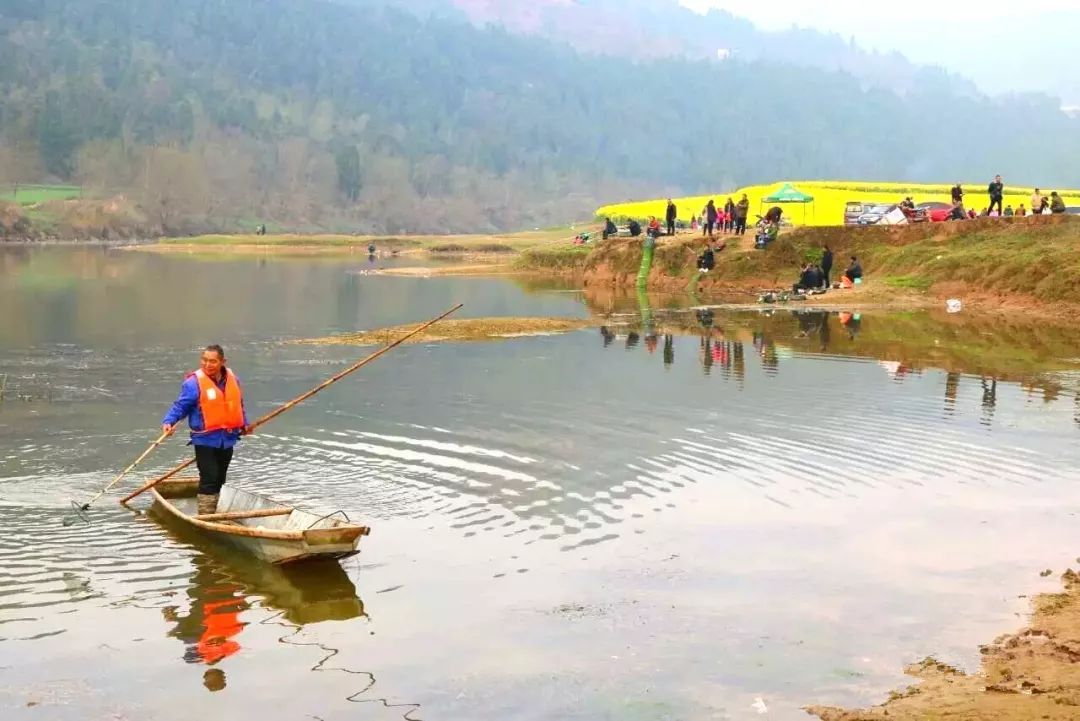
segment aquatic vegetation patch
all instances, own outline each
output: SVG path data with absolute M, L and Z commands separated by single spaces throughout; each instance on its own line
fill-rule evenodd
M 519 317 L 494 318 L 454 319 L 443 321 L 406 341 L 406 344 L 441 342 L 483 341 L 564 333 L 594 326 L 594 322 L 586 319 Z M 390 343 L 417 328 L 421 324 L 409 324 L 292 342 L 299 344 L 328 345 L 382 345 Z

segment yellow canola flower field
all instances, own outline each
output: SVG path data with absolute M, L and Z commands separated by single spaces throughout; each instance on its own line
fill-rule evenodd
M 927 202 L 951 202 L 951 184 L 927 184 L 861 181 L 786 181 L 803 193 L 814 197 L 812 204 L 782 203 L 785 219 L 795 225 L 843 225 L 845 204 L 854 201 L 869 203 L 898 203 L 909 195 L 916 204 Z M 731 192 L 700 196 L 673 198 L 681 220 L 687 220 L 695 214 L 700 214 L 711 198 L 721 210 L 729 197 L 737 203 L 745 192 L 750 202 L 750 214 L 748 219 L 751 224 L 772 205 L 764 203 L 762 199 L 780 190 L 784 182 L 745 187 Z M 646 218 L 654 216 L 664 220 L 667 198 L 614 204 L 599 208 L 595 213 L 598 218 Z M 986 183 L 963 183 L 965 208 L 980 212 L 989 205 Z M 1034 188 L 1006 186 L 1003 204 L 1017 209 L 1021 204 L 1030 211 L 1031 198 Z M 1046 187 L 1039 190 L 1047 197 L 1056 189 L 1069 207 L 1080 206 L 1080 191 Z

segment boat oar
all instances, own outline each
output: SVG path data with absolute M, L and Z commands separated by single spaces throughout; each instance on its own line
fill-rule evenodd
M 460 309 L 464 304 L 458 304 L 441 315 L 407 333 L 400 338 L 345 369 L 317 386 L 283 405 L 252 423 L 250 427 L 252 431 L 306 400 L 331 385 L 371 362 Z M 121 505 L 125 505 L 133 499 L 162 482 L 171 478 L 194 463 L 195 458 L 191 458 L 159 477 L 147 483 L 132 493 L 120 500 Z
M 171 435 L 173 430 L 161 434 L 146 450 L 89 501 L 81 505 L 73 501 L 71 505 L 73 510 L 63 521 L 64 526 L 70 526 L 78 518 L 88 520 L 85 514 L 90 508 L 96 502 L 117 484 Z

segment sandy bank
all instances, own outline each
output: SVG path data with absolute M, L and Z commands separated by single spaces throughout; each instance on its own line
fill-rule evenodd
M 1074 721 L 1080 717 L 1080 576 L 1069 570 L 1063 577 L 1063 593 L 1041 595 L 1033 601 L 1034 612 L 1030 625 L 1017 633 L 1006 635 L 981 648 L 982 664 L 979 673 L 968 675 L 929 658 L 906 670 L 921 683 L 893 694 L 886 703 L 870 709 L 850 710 L 814 706 L 806 710 L 825 721 L 924 721 L 928 719 L 951 719 L 955 721 Z

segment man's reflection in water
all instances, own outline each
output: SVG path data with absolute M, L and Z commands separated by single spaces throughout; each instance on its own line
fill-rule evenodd
M 703 336 L 700 339 L 699 357 L 701 361 L 703 370 L 706 376 L 710 375 L 714 360 L 712 340 Z M 716 346 L 719 347 L 719 341 Z
M 226 676 L 223 670 L 215 668 L 211 668 L 204 673 L 203 680 L 203 684 L 209 691 L 214 692 L 223 690 L 226 686 Z
M 304 564 L 296 568 L 275 566 L 259 562 L 244 554 L 206 542 L 188 531 L 168 527 L 171 536 L 197 547 L 206 546 L 208 553 L 198 553 L 191 558 L 192 569 L 186 593 L 188 608 L 182 612 L 178 606 L 163 607 L 162 614 L 170 626 L 165 635 L 181 640 L 184 645 L 183 659 L 186 663 L 210 666 L 203 674 L 203 684 L 212 693 L 226 688 L 226 676 L 220 665 L 241 651 L 239 636 L 248 623 L 240 618 L 254 606 L 247 598 L 258 598 L 258 609 L 278 612 L 281 622 L 301 627 L 328 621 L 343 621 L 366 616 L 362 600 L 358 597 L 355 585 L 337 561 Z
M 633 349 L 639 343 L 640 337 L 638 333 L 631 331 L 627 336 L 625 346 L 627 350 Z
M 664 335 L 663 356 L 663 360 L 665 367 L 670 367 L 674 361 L 674 350 L 673 335 Z
M 182 641 L 187 645 L 183 657 L 186 662 L 195 664 L 199 663 L 211 666 L 240 651 L 241 645 L 234 639 L 243 629 L 246 624 L 240 620 L 240 614 L 250 608 L 241 585 L 224 577 L 219 570 L 214 568 L 206 557 L 199 555 L 192 560 L 197 568 L 188 587 L 189 607 L 187 614 L 179 614 L 177 606 L 170 606 L 161 610 L 165 619 L 176 626 L 167 634 Z M 213 686 L 220 684 L 220 688 L 211 688 L 211 683 L 207 681 L 207 688 L 213 691 L 225 687 L 223 672 L 218 681 L 213 681 Z M 207 678 L 218 679 L 216 674 Z

